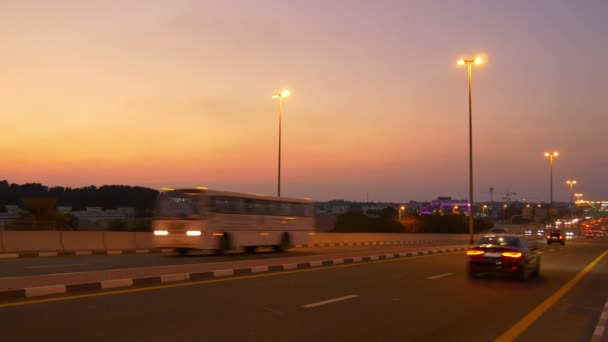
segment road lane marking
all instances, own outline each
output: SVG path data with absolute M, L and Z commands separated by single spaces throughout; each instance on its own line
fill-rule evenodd
M 432 280 L 442 278 L 453 274 L 451 273 L 443 273 L 445 274 L 441 274 L 429 277 L 426 279 Z
M 579 283 L 586 274 L 608 254 L 608 249 L 590 263 L 573 278 L 555 292 L 548 298 L 530 312 L 514 325 L 497 338 L 496 337 L 495 342 L 502 342 L 513 341 L 524 332 L 549 309 L 571 290 L 575 285 Z
M 606 302 L 603 308 L 603 311 L 594 330 L 591 342 L 599 342 L 603 339 L 604 333 L 608 324 L 608 300 L 606 300 Z
M 82 266 L 89 265 L 85 263 L 81 263 L 79 264 L 64 264 L 48 265 L 32 266 L 28 266 L 24 268 L 31 269 L 48 268 L 61 267 L 65 267 Z
M 177 283 L 170 283 L 159 285 L 155 285 L 125 289 L 74 295 L 69 295 L 58 297 L 38 299 L 22 300 L 14 302 L 0 303 L 0 309 L 4 308 L 38 304 L 57 302 L 106 296 L 122 294 L 126 294 L 166 289 L 218 283 L 266 277 L 272 277 L 302 273 L 314 272 L 330 270 L 340 268 L 348 268 L 375 264 L 414 260 L 424 258 L 430 258 L 442 256 L 448 256 L 462 253 L 462 250 L 457 252 L 438 254 L 414 256 L 403 258 L 379 260 L 362 263 L 354 263 L 314 268 L 299 269 L 274 273 L 264 273 L 231 277 L 218 278 L 206 280 L 192 281 Z
M 307 308 L 311 308 L 320 306 L 337 302 L 359 297 L 359 295 L 355 294 L 351 295 L 340 297 L 326 300 L 310 304 L 303 305 L 302 307 Z

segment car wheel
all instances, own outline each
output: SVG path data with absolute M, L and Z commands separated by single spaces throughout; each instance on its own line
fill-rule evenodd
M 474 269 L 470 268 L 469 268 L 467 272 L 467 275 L 469 280 L 475 280 L 479 279 L 477 273 Z
M 527 281 L 529 277 L 529 275 L 525 267 L 521 268 L 516 274 L 516 279 L 520 281 Z
M 284 252 L 288 250 L 291 246 L 291 238 L 289 234 L 290 233 L 284 232 L 281 237 L 280 244 L 274 246 L 274 251 L 277 252 Z
M 176 250 L 178 254 L 178 255 L 182 256 L 186 256 L 191 253 L 189 248 L 177 248 Z
M 538 257 L 537 262 L 535 269 L 534 273 L 533 271 L 533 276 L 536 278 L 538 278 L 540 275 L 541 259 L 542 258 Z
M 216 250 L 215 251 L 217 255 L 222 255 L 226 253 L 230 248 L 230 239 L 228 235 L 229 234 L 223 234 L 218 242 L 218 245 Z

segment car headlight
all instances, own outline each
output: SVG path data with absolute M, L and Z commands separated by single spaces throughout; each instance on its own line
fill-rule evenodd
M 170 233 L 166 230 L 155 230 L 154 233 L 155 236 L 165 236 L 169 234 Z
M 199 236 L 201 235 L 201 231 L 194 231 L 190 230 L 186 232 L 187 236 Z

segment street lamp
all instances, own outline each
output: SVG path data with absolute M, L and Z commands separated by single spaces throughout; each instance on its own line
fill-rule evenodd
M 400 206 L 398 213 L 399 218 L 399 222 L 401 223 L 402 213 L 405 209 L 405 206 Z
M 570 192 L 571 197 L 570 199 L 572 204 L 574 202 L 573 195 L 573 186 L 578 183 L 577 182 L 576 180 L 567 180 L 566 183 L 570 188 Z
M 279 98 L 279 129 L 278 133 L 279 137 L 278 142 L 278 173 L 277 192 L 277 196 L 280 197 L 281 195 L 281 141 L 282 119 L 282 98 L 290 96 L 289 90 L 283 90 L 283 91 L 272 96 L 274 98 Z
M 474 212 L 473 205 L 474 207 L 473 186 L 473 153 L 472 124 L 472 64 L 481 64 L 485 62 L 480 56 L 473 59 L 461 59 L 456 63 L 461 66 L 467 65 L 468 75 L 468 93 L 469 115 L 469 204 L 468 208 L 469 214 L 469 243 L 473 245 L 474 241 L 473 233 L 474 231 Z
M 566 183 L 570 188 L 570 201 L 572 209 L 571 210 L 572 218 L 574 218 L 574 205 L 573 190 L 573 186 L 578 182 L 575 180 L 567 180 Z
M 578 193 L 573 195 L 577 197 L 577 202 L 580 202 L 581 201 L 581 197 L 584 195 L 582 193 Z
M 550 153 L 549 152 L 545 152 L 544 156 L 549 158 L 550 160 L 550 203 L 552 206 L 553 200 L 553 162 L 554 158 L 558 156 L 559 154 L 558 152 L 554 152 Z
M 545 152 L 544 156 L 549 158 L 550 160 L 550 194 L 549 215 L 549 221 L 552 222 L 552 215 L 551 211 L 553 207 L 553 162 L 554 158 L 558 156 L 560 154 L 557 152 Z

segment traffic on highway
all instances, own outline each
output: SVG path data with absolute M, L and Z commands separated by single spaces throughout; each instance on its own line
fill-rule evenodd
M 0 0 L 0 128 L 0 342 L 278 341 L 309 342 L 475 341 L 517 342 L 608 342 L 608 168 L 606 92 L 608 44 L 608 1 L 533 1 L 323 0 L 24 1 Z
M 206 278 L 175 278 L 157 283 L 135 281 L 130 287 L 121 286 L 120 279 L 106 280 L 108 286 L 97 289 L 89 286 L 74 292 L 34 295 L 23 298 L 4 298 L 0 303 L 0 318 L 4 323 L 3 334 L 10 340 L 41 340 L 50 336 L 72 340 L 157 340 L 176 338 L 176 331 L 168 326 L 178 325 L 177 340 L 189 340 L 199 336 L 201 329 L 210 340 L 229 341 L 248 338 L 274 340 L 289 334 L 291 340 L 457 340 L 461 339 L 488 340 L 590 340 L 604 299 L 604 285 L 608 280 L 608 240 L 575 239 L 566 246 L 547 244 L 541 239 L 508 234 L 479 235 L 475 246 L 459 245 L 446 246 L 426 245 L 411 247 L 389 244 L 351 245 L 295 248 L 285 253 L 277 253 L 271 249 L 258 254 L 196 255 L 186 258 L 175 255 L 130 255 L 82 256 L 1 260 L 0 288 L 21 279 L 35 284 L 36 279 L 87 279 L 95 269 L 106 270 L 98 273 L 121 272 L 121 276 L 137 273 L 139 267 L 166 270 L 160 278 L 178 274 L 172 267 L 204 267 L 215 272 L 233 270 L 224 274 L 218 273 Z M 481 315 L 474 319 L 487 328 L 472 331 L 466 327 L 471 312 L 486 312 L 488 307 L 499 309 L 500 315 Z M 40 329 L 21 330 L 17 323 L 26 319 Z M 40 283 L 37 289 L 52 288 L 55 283 Z M 441 321 L 445 329 L 436 329 L 436 321 Z M 558 331 L 552 328 L 556 323 L 563 327 Z M 76 325 L 80 328 L 70 331 L 69 325 Z M 105 329 L 95 329 L 102 321 Z M 146 324 L 139 319 L 144 314 Z

